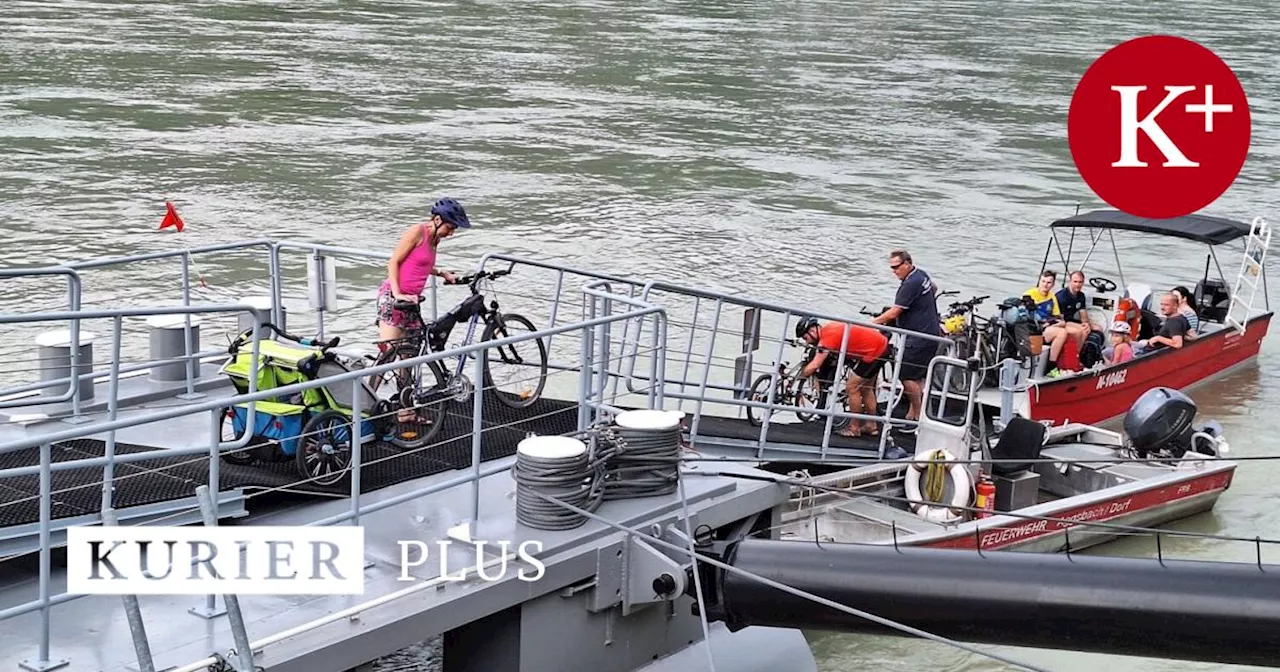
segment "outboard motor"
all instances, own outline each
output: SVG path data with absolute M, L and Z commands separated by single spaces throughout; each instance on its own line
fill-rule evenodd
M 1213 456 L 1217 455 L 1217 441 L 1195 440 L 1193 434 L 1203 432 L 1219 439 L 1222 435 L 1222 427 L 1212 420 L 1205 428 L 1193 426 L 1197 408 L 1193 401 L 1183 393 L 1167 387 L 1155 387 L 1141 395 L 1124 417 L 1123 425 L 1130 444 L 1139 458 L 1164 454 L 1177 458 L 1183 457 L 1188 450 Z

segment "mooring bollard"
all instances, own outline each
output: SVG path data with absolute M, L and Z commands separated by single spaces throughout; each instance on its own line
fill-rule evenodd
M 38 350 L 38 357 L 41 383 L 65 378 L 71 375 L 71 335 L 69 329 L 60 329 L 42 333 L 35 340 Z M 91 372 L 93 367 L 92 344 L 97 335 L 80 329 L 77 369 L 75 375 L 82 375 Z M 79 381 L 79 395 L 81 403 L 94 397 L 94 382 L 90 377 Z M 72 381 L 68 381 L 68 385 L 52 385 L 41 390 L 41 396 L 56 397 L 66 393 Z
M 265 296 L 242 297 L 239 303 L 252 307 L 262 323 L 272 323 L 272 298 Z M 249 314 L 241 313 L 238 319 L 238 334 L 253 328 L 253 319 Z M 286 324 L 287 318 L 285 306 L 281 305 L 280 310 L 281 320 L 275 326 L 282 331 L 286 331 Z M 265 328 L 260 331 L 260 338 L 271 338 L 275 335 Z
M 149 328 L 150 346 L 149 356 L 152 361 L 161 362 L 151 368 L 150 379 L 167 382 L 186 380 L 188 367 L 185 357 L 187 348 L 185 334 L 186 315 L 172 314 L 170 315 L 156 315 L 148 318 L 146 322 Z M 192 354 L 200 352 L 200 322 L 197 316 L 191 315 Z

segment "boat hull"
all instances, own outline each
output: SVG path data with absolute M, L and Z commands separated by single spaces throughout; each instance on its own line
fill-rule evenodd
M 1218 498 L 1230 486 L 1235 470 L 1235 464 L 1222 464 L 1216 468 L 1187 473 L 1185 479 L 1164 479 L 1148 485 L 1136 482 L 1135 487 L 1117 488 L 1114 495 L 1101 491 L 1037 506 L 1018 512 L 1035 518 L 1021 518 L 998 516 L 965 524 L 947 533 L 904 538 L 903 545 L 936 548 L 1054 552 L 1070 549 L 1080 549 L 1109 541 L 1123 533 L 1081 523 L 1102 523 L 1151 527 L 1212 509 Z M 1074 527 L 1082 528 L 1074 536 L 1069 531 Z
M 1250 320 L 1243 335 L 1232 329 L 1225 329 L 1191 341 L 1181 349 L 1166 349 L 1125 363 L 1069 377 L 1040 381 L 1031 385 L 1026 392 L 1026 406 L 1031 420 L 1050 421 L 1055 425 L 1073 422 L 1096 425 L 1121 417 L 1146 391 L 1159 386 L 1183 390 L 1208 380 L 1257 355 L 1268 329 L 1271 312 Z

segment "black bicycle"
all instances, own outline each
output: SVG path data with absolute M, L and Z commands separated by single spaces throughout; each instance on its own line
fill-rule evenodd
M 794 367 L 789 367 L 787 361 L 777 365 L 777 379 L 773 387 L 773 403 L 798 407 L 793 413 L 803 422 L 810 422 L 815 414 L 803 412 L 800 408 L 818 408 L 819 393 L 815 393 L 805 378 L 797 376 L 812 359 L 817 350 L 797 339 L 785 339 L 788 344 L 806 348 L 804 356 Z M 749 399 L 756 402 L 767 403 L 769 399 L 770 384 L 773 374 L 767 373 L 757 377 L 750 388 Z M 760 426 L 765 415 L 772 416 L 773 410 L 758 407 L 746 406 L 746 414 L 751 426 Z
M 477 286 L 482 280 L 493 280 L 511 274 L 513 264 L 508 269 L 463 276 L 448 284 L 469 286 L 471 294 L 452 310 L 433 321 L 421 320 L 420 302 L 396 301 L 393 307 L 422 322 L 422 328 L 409 331 L 405 337 L 378 342 L 381 352 L 374 366 L 442 351 L 454 327 L 461 321 L 467 320 L 467 333 L 460 347 L 472 344 L 478 323 L 484 323 L 480 342 L 501 339 L 518 334 L 521 328 L 533 334 L 536 330 L 530 320 L 518 314 L 502 312 L 496 300 L 487 301 Z M 451 400 L 462 402 L 474 395 L 474 387 L 465 372 L 471 353 L 458 353 L 452 373 L 443 359 L 427 363 L 434 381 L 424 381 L 420 366 L 400 368 L 369 383 L 376 395 L 387 379 L 394 380 L 395 388 L 390 398 L 398 427 L 389 440 L 395 446 L 408 450 L 424 445 L 439 432 L 445 418 L 445 403 Z M 499 403 L 513 409 L 526 409 L 539 399 L 545 386 L 548 369 L 548 351 L 543 338 L 515 342 L 488 351 L 483 366 L 482 390 L 492 390 Z M 509 378 L 494 373 L 495 366 L 515 369 L 513 390 L 501 390 L 494 380 Z

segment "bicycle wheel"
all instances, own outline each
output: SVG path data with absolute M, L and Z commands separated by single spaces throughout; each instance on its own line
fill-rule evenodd
M 438 362 L 431 362 L 426 366 L 434 375 L 434 386 L 426 388 L 425 381 L 418 381 L 414 367 L 406 367 L 383 374 L 369 385 L 377 397 L 386 401 L 392 415 L 388 419 L 391 430 L 387 438 L 388 442 L 400 449 L 411 450 L 423 446 L 439 432 L 445 418 L 445 405 L 449 399 L 443 394 L 447 382 Z M 403 344 L 384 352 L 375 362 L 375 366 L 418 356 L 418 350 L 411 345 Z
M 334 409 L 327 409 L 311 417 L 303 427 L 302 434 L 295 455 L 298 470 L 302 477 L 321 485 L 332 485 L 342 480 L 348 473 L 352 455 L 352 435 L 349 417 Z
M 809 378 L 797 380 L 795 395 L 796 395 L 795 404 L 800 408 L 821 409 L 825 403 L 825 390 L 815 392 Z M 809 422 L 817 416 L 810 412 L 796 411 L 795 413 L 798 419 L 803 422 Z
M 948 365 L 944 365 L 935 370 L 935 376 L 932 382 L 932 389 L 936 392 L 943 392 L 943 381 L 949 371 L 950 373 L 949 392 L 964 395 L 968 393 L 971 372 L 966 369 Z M 956 344 L 955 349 L 955 357 L 959 359 L 966 359 L 972 355 L 973 348 L 968 336 L 962 333 L 952 337 Z M 939 342 L 936 355 L 941 356 L 949 356 L 945 344 Z
M 763 403 L 768 403 L 770 374 L 762 374 L 753 382 L 748 394 L 748 400 Z M 747 419 L 752 426 L 760 427 L 766 414 L 772 414 L 772 410 L 757 407 L 747 406 L 746 411 Z M 777 398 L 778 394 L 775 390 L 774 404 L 783 402 Z
M 796 393 L 807 401 L 812 400 L 812 402 L 805 405 L 816 410 L 826 410 L 829 399 L 829 395 L 832 387 L 824 382 L 819 385 L 819 391 L 815 394 L 811 391 L 806 392 L 805 386 L 812 387 L 807 380 L 802 382 Z M 813 413 L 796 413 L 804 422 L 814 422 L 825 425 L 828 416 Z M 847 412 L 848 408 L 847 394 L 842 387 L 837 393 L 836 404 L 833 410 Z M 850 419 L 837 416 L 832 419 L 832 431 L 842 429 L 849 424 Z
M 536 403 L 545 387 L 548 370 L 548 358 L 546 344 L 542 338 L 509 344 L 489 351 L 485 360 L 483 385 L 486 390 L 492 388 L 499 401 L 513 409 L 524 409 Z M 526 318 L 517 314 L 507 313 L 497 315 L 490 321 L 482 335 L 481 341 L 495 340 L 519 335 L 521 327 L 531 333 L 536 331 L 532 323 Z M 493 369 L 495 365 L 509 367 L 513 373 L 503 376 L 500 369 L 499 377 L 510 381 L 514 391 L 502 391 L 494 381 Z

